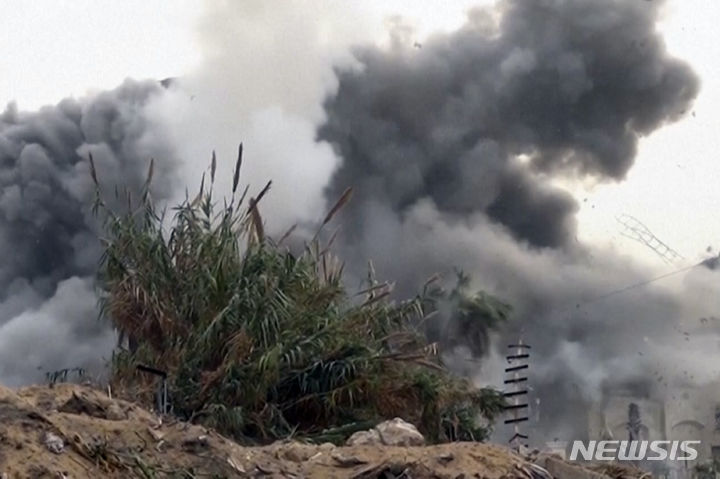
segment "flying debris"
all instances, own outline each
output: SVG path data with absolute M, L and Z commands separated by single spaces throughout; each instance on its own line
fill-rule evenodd
M 161 86 L 164 88 L 169 88 L 173 86 L 177 83 L 177 78 L 175 77 L 169 77 L 160 81 Z
M 720 264 L 720 255 L 718 256 L 709 258 L 703 261 L 701 264 L 711 270 L 715 270 L 717 269 L 719 264 Z
M 637 219 L 627 214 L 623 214 L 615 218 L 623 226 L 622 235 L 641 243 L 650 248 L 667 263 L 671 264 L 684 258 L 682 256 L 659 239 L 641 222 Z

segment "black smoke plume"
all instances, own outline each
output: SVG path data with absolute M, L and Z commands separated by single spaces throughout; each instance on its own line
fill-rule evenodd
M 67 99 L 32 113 L 21 112 L 11 103 L 0 116 L 0 249 L 4 252 L 0 267 L 0 383 L 10 385 L 42 380 L 42 373 L 79 367 L 97 370 L 100 358 L 109 356 L 116 338 L 108 325 L 98 321 L 93 282 L 101 252 L 98 224 L 91 211 L 94 189 L 87 155 L 93 155 L 103 190 L 112 200 L 115 187 L 137 192 L 144 181 L 150 158 L 160 159 L 154 178 L 153 196 L 161 200 L 170 194 L 173 177 L 171 170 L 174 154 L 163 139 L 161 131 L 144 113 L 146 105 L 163 90 L 158 83 L 128 81 L 116 89 L 80 100 Z M 124 196 L 117 201 L 125 203 Z
M 655 27 L 662 2 L 599 0 L 501 0 L 494 9 L 474 10 L 460 31 L 431 37 L 419 47 L 399 32 L 389 48 L 367 47 L 355 51 L 359 67 L 338 70 L 339 88 L 325 103 L 327 119 L 318 132 L 319 139 L 330 143 L 343 160 L 326 191 L 331 200 L 351 185 L 356 193 L 343 221 L 343 250 L 358 272 L 371 257 L 380 276 L 399 280 L 401 291 L 410 292 L 436 271 L 455 265 L 472 274 L 479 285 L 515 305 L 515 325 L 506 337 L 510 342 L 521 329 L 534 347 L 536 393 L 542 401 L 546 435 L 575 430 L 587 401 L 596 399 L 607 382 L 646 382 L 659 350 L 673 343 L 670 330 L 686 307 L 676 295 L 650 289 L 631 291 L 610 301 L 585 304 L 611 288 L 641 280 L 645 273 L 616 255 L 584 248 L 575 241 L 577 200 L 552 183 L 554 179 L 620 181 L 632 167 L 640 138 L 681 117 L 698 92 L 700 82 L 687 64 L 669 56 Z M 643 358 L 637 352 L 651 343 L 660 348 Z M 564 431 L 559 417 L 580 414 Z
M 339 91 L 325 103 L 328 119 L 318 136 L 334 145 L 345 161 L 333 180 L 329 195 L 338 195 L 346 185 L 355 184 L 359 193 L 388 206 L 400 215 L 421 199 L 431 199 L 440 211 L 464 216 L 479 212 L 503 226 L 517 238 L 537 247 L 561 247 L 573 238 L 575 202 L 569 195 L 548 185 L 547 177 L 556 174 L 588 175 L 620 181 L 632 165 L 639 138 L 655 130 L 664 123 L 678 119 L 698 91 L 698 82 L 687 64 L 667 56 L 662 40 L 654 31 L 659 2 L 640 2 L 547 0 L 532 2 L 507 0 L 499 4 L 499 22 L 478 10 L 461 30 L 451 35 L 435 37 L 418 50 L 398 43 L 389 51 L 373 48 L 360 49 L 357 54 L 362 70 L 339 71 Z M 527 156 L 527 163 L 516 159 L 521 155 Z
M 531 370 L 545 437 L 574 436 L 588 403 L 617 386 L 642 392 L 660 389 L 677 370 L 709 371 L 704 351 L 717 350 L 718 332 L 679 325 L 680 320 L 716 317 L 710 298 L 718 297 L 716 272 L 704 267 L 685 277 L 679 293 L 658 287 L 637 288 L 599 301 L 604 292 L 648 279 L 647 273 L 616 254 L 584 247 L 575 241 L 577 203 L 555 180 L 621 181 L 632 166 L 640 138 L 681 117 L 698 92 L 699 82 L 687 64 L 669 56 L 655 26 L 664 2 L 636 0 L 502 0 L 492 9 L 476 9 L 457 33 L 433 36 L 419 48 L 399 31 L 390 48 L 363 47 L 354 52 L 358 65 L 337 70 L 337 90 L 325 101 L 325 119 L 315 144 L 310 136 L 316 116 L 317 98 L 326 87 L 324 44 L 315 10 L 256 8 L 246 2 L 222 4 L 207 27 L 212 53 L 226 45 L 237 45 L 205 64 L 191 94 L 175 109 L 172 94 L 164 106 L 166 126 L 157 124 L 147 109 L 163 88 L 158 84 L 129 82 L 115 90 L 80 100 L 68 99 L 32 114 L 10 107 L 0 116 L 0 246 L 5 254 L 0 262 L 0 383 L 13 384 L 38 381 L 44 371 L 85 366 L 110 353 L 116 339 L 109 327 L 97 321 L 92 279 L 100 252 L 97 226 L 90 212 L 93 190 L 86 155 L 92 151 L 104 190 L 111 193 L 115 184 L 139 188 L 151 156 L 157 159 L 153 195 L 158 200 L 171 197 L 176 142 L 186 157 L 197 158 L 222 142 L 230 153 L 244 139 L 250 151 L 260 151 L 252 184 L 272 179 L 284 190 L 267 217 L 315 218 L 314 195 L 335 162 L 325 145 L 330 144 L 343 161 L 326 188 L 331 203 L 350 185 L 355 197 L 344 211 L 341 252 L 359 278 L 368 259 L 373 259 L 379 277 L 398 280 L 400 296 L 414 292 L 431 274 L 462 268 L 481 287 L 514 305 L 514 322 L 498 345 L 514 341 L 521 328 L 533 348 Z M 501 348 L 483 359 L 482 380 L 504 367 Z M 476 375 L 478 365 L 453 357 L 455 368 Z M 279 33 L 268 46 L 265 24 Z M 274 24 L 254 15 L 279 14 Z M 170 90 L 182 82 L 164 81 Z

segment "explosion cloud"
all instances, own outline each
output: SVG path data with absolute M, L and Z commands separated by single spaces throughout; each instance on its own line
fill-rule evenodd
M 661 38 L 654 32 L 658 3 L 602 1 L 501 1 L 497 21 L 480 9 L 459 32 L 433 38 L 418 50 L 399 42 L 389 51 L 371 48 L 361 49 L 356 53 L 362 69 L 339 71 L 340 91 L 326 102 L 328 119 L 318 136 L 332 143 L 346 161 L 333 179 L 330 194 L 336 194 L 348 184 L 355 184 L 359 193 L 402 214 L 422 199 L 431 199 L 440 211 L 461 216 L 481 212 L 495 223 L 502 225 L 517 239 L 538 247 L 562 247 L 573 237 L 575 202 L 566 192 L 550 187 L 546 177 L 556 174 L 591 175 L 605 179 L 621 180 L 633 163 L 638 138 L 679 117 L 697 93 L 699 83 L 687 64 L 667 56 Z
M 101 356 L 109 357 L 115 339 L 108 326 L 98 321 L 93 281 L 101 251 L 96 221 L 91 212 L 94 187 L 89 170 L 88 154 L 93 155 L 105 194 L 112 192 L 115 186 L 137 191 L 144 181 L 150 157 L 156 157 L 164 160 L 158 168 L 153 193 L 160 200 L 171 192 L 173 150 L 165 146 L 160 132 L 143 113 L 145 106 L 163 90 L 158 83 L 129 81 L 118 88 L 84 100 L 67 99 L 33 113 L 20 112 L 12 103 L 0 117 L 0 246 L 5 253 L 0 264 L 0 382 L 11 385 L 42 379 L 42 373 L 65 368 L 96 367 Z
M 240 140 L 248 151 L 243 180 L 257 187 L 272 178 L 274 189 L 265 204 L 269 220 L 304 223 L 318 217 L 324 197 L 331 205 L 349 185 L 354 189 L 353 199 L 339 216 L 343 230 L 336 243 L 357 281 L 371 258 L 380 278 L 398 281 L 398 295 L 413 294 L 432 274 L 462 267 L 479 287 L 514 305 L 514 318 L 492 351 L 469 351 L 481 364 L 464 361 L 460 353 L 448 358 L 454 368 L 496 386 L 505 342 L 514 342 L 521 329 L 533 346 L 534 395 L 542 401 L 541 429 L 546 437 L 577 438 L 588 402 L 600 399 L 606 388 L 628 387 L 639 393 L 659 393 L 655 370 L 667 378 L 680 368 L 694 371 L 698 382 L 719 373 L 704 365 L 703 354 L 717 348 L 718 334 L 713 330 L 690 342 L 677 333 L 679 327 L 693 335 L 700 326 L 696 318 L 715 315 L 717 271 L 697 268 L 675 284 L 659 283 L 598 300 L 608 291 L 648 279 L 649 272 L 616 253 L 577 243 L 577 199 L 557 185 L 575 181 L 620 182 L 634 165 L 639 139 L 682 117 L 699 91 L 699 80 L 687 64 L 668 55 L 656 26 L 664 1 L 603 0 L 501 0 L 492 8 L 474 9 L 458 32 L 434 35 L 417 46 L 408 29 L 396 29 L 389 47 L 361 46 L 349 61 L 346 46 L 365 39 L 352 27 L 365 21 L 345 3 L 307 9 L 290 2 L 277 9 L 264 2 L 211 3 L 201 34 L 207 51 L 203 68 L 163 90 L 156 82 L 128 82 L 115 90 L 80 100 L 69 99 L 31 114 L 9 107 L 0 117 L 0 242 L 6 254 L 0 264 L 0 383 L 37 382 L 38 371 L 91 364 L 110 352 L 116 339 L 108 327 L 97 321 L 92 279 L 100 251 L 90 207 L 93 190 L 86 157 L 92 151 L 106 191 L 116 185 L 140 186 L 150 157 L 157 158 L 153 197 L 160 201 L 182 197 L 171 172 L 176 165 L 184 171 L 183 183 L 194 188 L 211 149 L 218 148 L 218 158 L 233 158 Z M 267 230 L 284 231 L 288 223 Z
M 672 326 L 683 314 L 695 315 L 703 308 L 697 303 L 691 313 L 677 294 L 655 289 L 631 291 L 610 301 L 586 303 L 610 289 L 640 281 L 647 274 L 613 253 L 588 249 L 575 242 L 577 200 L 554 184 L 554 179 L 621 181 L 633 164 L 640 138 L 681 117 L 699 91 L 699 81 L 688 65 L 668 55 L 655 27 L 662 2 L 625 2 L 610 0 L 503 0 L 492 10 L 477 9 L 458 32 L 432 37 L 418 48 L 399 31 L 389 49 L 366 47 L 355 50 L 359 68 L 338 70 L 338 92 L 325 100 L 327 118 L 317 136 L 332 145 L 343 161 L 326 190 L 329 198 L 337 197 L 347 186 L 354 186 L 355 197 L 344 219 L 343 248 L 359 275 L 369 257 L 382 277 L 399 280 L 401 292 L 410 292 L 434 273 L 455 265 L 474 275 L 477 284 L 511 303 L 515 309 L 514 325 L 497 344 L 513 343 L 520 329 L 534 345 L 536 396 L 545 400 L 543 434 L 576 437 L 587 401 L 599 399 L 603 387 L 629 387 L 646 392 L 654 388 L 647 369 L 651 367 L 637 352 L 649 342 L 669 347 Z M 477 363 L 455 365 L 477 375 Z M 499 373 L 503 364 L 484 361 Z

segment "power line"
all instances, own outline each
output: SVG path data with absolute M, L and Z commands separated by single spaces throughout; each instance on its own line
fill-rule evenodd
M 592 299 L 585 302 L 582 304 L 590 304 L 633 289 L 645 286 L 654 282 L 664 279 L 703 265 L 707 262 L 702 260 L 702 262 L 682 268 L 675 270 L 659 276 L 614 290 Z
M 561 313 L 572 308 L 578 309 L 583 306 L 595 303 L 637 288 L 643 287 L 655 282 L 690 270 L 700 266 L 709 265 L 711 261 L 716 260 L 716 258 L 711 258 L 692 265 L 677 269 L 661 275 L 645 280 L 622 287 L 613 290 L 582 302 L 576 302 L 550 309 L 546 314 L 553 313 Z

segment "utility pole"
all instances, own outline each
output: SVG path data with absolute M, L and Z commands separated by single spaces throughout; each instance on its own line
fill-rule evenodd
M 528 379 L 527 372 L 529 368 L 529 351 L 532 347 L 523 343 L 522 336 L 516 344 L 511 344 L 507 347 L 512 351 L 506 357 L 508 367 L 504 369 L 507 376 L 504 382 L 507 389 L 502 395 L 512 402 L 504 408 L 510 417 L 503 422 L 513 425 L 513 436 L 509 439 L 510 446 L 519 453 L 522 447 L 527 447 L 528 435 L 521 433 L 520 424 L 529 420 L 529 406 L 527 398 L 528 393 L 527 384 Z

